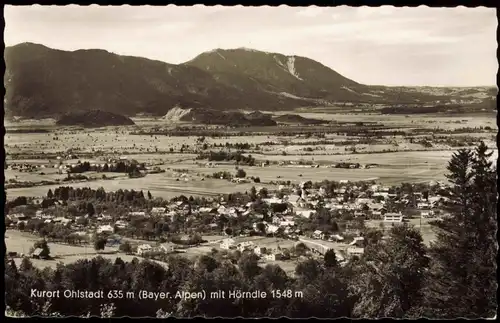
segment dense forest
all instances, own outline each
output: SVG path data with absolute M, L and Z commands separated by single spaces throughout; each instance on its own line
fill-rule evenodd
M 261 268 L 254 253 L 212 252 L 193 261 L 179 256 L 171 256 L 163 263 L 135 259 L 128 263 L 118 259 L 112 261 L 102 258 L 84 259 L 72 264 L 60 264 L 54 269 L 38 269 L 26 258 L 19 266 L 5 256 L 5 291 L 8 313 L 18 316 L 29 315 L 55 316 L 60 315 L 97 316 L 216 317 L 305 317 L 335 318 L 342 317 L 365 318 L 393 317 L 400 318 L 492 318 L 496 313 L 497 304 L 496 257 L 498 247 L 496 239 L 497 190 L 496 185 L 496 169 L 489 160 L 491 153 L 482 142 L 474 151 L 463 149 L 454 154 L 448 165 L 448 178 L 452 185 L 448 208 L 451 215 L 433 223 L 437 233 L 436 241 L 429 247 L 424 246 L 419 230 L 407 225 L 393 227 L 385 239 L 378 230 L 372 230 L 364 236 L 368 242 L 362 258 L 354 258 L 343 267 L 338 264 L 334 252 L 328 252 L 322 260 L 304 259 L 296 267 L 293 278 L 278 266 L 271 265 Z M 130 203 L 147 200 L 142 192 L 122 192 L 115 196 Z M 91 291 L 102 294 L 101 298 L 63 297 L 69 291 Z M 60 297 L 33 297 L 33 291 L 60 291 Z M 53 193 L 57 196 L 70 199 L 74 190 L 64 188 Z M 187 297 L 177 292 L 197 293 L 204 290 L 206 297 Z M 226 297 L 214 297 L 216 291 L 225 291 Z M 138 295 L 148 296 L 160 295 L 160 299 L 142 298 Z M 107 199 L 108 194 L 100 192 L 99 198 Z M 251 291 L 259 297 L 246 297 Z M 156 293 L 171 293 L 169 298 Z M 231 291 L 238 291 L 233 297 L 229 297 Z

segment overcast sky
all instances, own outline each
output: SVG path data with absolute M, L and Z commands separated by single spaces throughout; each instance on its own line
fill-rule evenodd
M 360 83 L 390 85 L 421 85 L 452 86 L 495 85 L 498 66 L 496 55 L 496 34 L 497 22 L 495 8 L 430 8 L 421 6 L 417 8 L 373 7 L 352 8 L 347 6 L 333 7 L 232 7 L 212 6 L 176 7 L 172 5 L 164 7 L 132 7 L 66 6 L 36 6 L 6 6 L 4 39 L 7 46 L 25 42 L 39 43 L 54 48 L 66 50 L 97 48 L 120 54 L 145 57 L 172 63 L 180 63 L 190 60 L 200 53 L 216 48 L 225 49 L 243 47 L 272 52 L 309 57 Z

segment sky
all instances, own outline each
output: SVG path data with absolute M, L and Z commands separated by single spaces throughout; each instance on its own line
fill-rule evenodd
M 97 48 L 123 55 L 139 56 L 175 64 L 186 62 L 203 52 L 218 48 L 227 49 L 243 47 L 311 58 L 360 83 L 376 85 L 441 86 L 474 86 L 495 85 L 498 67 L 496 34 L 497 22 L 495 8 L 432 8 L 421 6 L 416 8 L 376 7 L 290 7 L 286 6 L 272 7 L 175 6 L 171 5 L 162 7 L 142 6 L 48 6 L 5 6 L 4 15 L 5 22 L 4 41 L 7 47 L 24 42 L 31 42 L 62 50 L 71 50 Z

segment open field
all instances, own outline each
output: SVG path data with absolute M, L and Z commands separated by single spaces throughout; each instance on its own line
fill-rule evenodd
M 44 168 L 37 171 L 31 172 L 21 172 L 17 170 L 8 169 L 4 171 L 5 181 L 14 180 L 21 182 L 30 182 L 53 181 L 62 180 L 68 177 L 66 173 L 60 174 L 57 169 L 51 168 Z M 102 179 L 103 175 L 110 179 L 127 178 L 127 174 L 112 172 L 87 172 L 83 175 L 90 179 Z
M 127 190 L 137 190 L 150 191 L 153 196 L 169 199 L 180 195 L 214 197 L 220 194 L 227 194 L 237 192 L 244 192 L 251 189 L 253 185 L 249 183 L 245 183 L 239 184 L 217 179 L 206 179 L 202 182 L 200 177 L 191 178 L 187 181 L 181 180 L 177 181 L 172 176 L 167 173 L 161 173 L 157 174 L 150 174 L 144 177 L 140 178 L 108 180 L 99 180 L 88 182 L 84 182 L 67 184 L 76 187 L 89 187 L 95 190 L 102 186 L 106 191 Z M 66 184 L 54 185 L 38 186 L 26 188 L 16 188 L 7 190 L 7 198 L 10 199 L 20 196 L 35 197 L 44 196 L 50 188 L 53 190 L 58 187 Z
M 126 127 L 109 127 L 93 129 L 61 128 L 54 125 L 54 120 L 35 121 L 31 120 L 6 124 L 6 128 L 47 128 L 51 133 L 7 133 L 5 137 L 5 148 L 7 155 L 7 163 L 21 163 L 55 165 L 59 160 L 35 159 L 49 153 L 63 153 L 71 149 L 74 154 L 87 153 L 80 161 L 101 162 L 107 160 L 109 154 L 132 154 L 127 158 L 160 166 L 164 169 L 188 169 L 189 179 L 176 181 L 179 174 L 166 173 L 160 174 L 150 174 L 143 178 L 129 179 L 123 174 L 107 173 L 108 180 L 101 180 L 103 173 L 89 173 L 82 174 L 95 180 L 89 182 L 61 183 L 78 187 L 103 187 L 107 190 L 128 189 L 150 191 L 156 197 L 171 198 L 182 194 L 197 196 L 214 196 L 221 193 L 243 192 L 248 190 L 255 184 L 236 184 L 223 180 L 207 179 L 201 181 L 202 177 L 221 171 L 235 172 L 234 165 L 222 164 L 212 167 L 205 167 L 206 160 L 195 161 L 196 153 L 178 153 L 183 145 L 196 146 L 197 136 L 182 137 L 154 135 L 130 135 L 129 131 L 150 129 L 154 126 L 167 127 L 166 123 L 160 119 L 148 118 L 135 118 L 136 126 Z M 251 153 L 258 163 L 268 161 L 274 162 L 305 161 L 323 166 L 343 162 L 379 165 L 370 169 L 311 168 L 294 166 L 242 167 L 249 176 L 259 177 L 263 183 L 258 186 L 266 186 L 266 182 L 279 179 L 293 182 L 331 180 L 349 180 L 353 181 L 372 180 L 389 185 L 404 182 L 416 182 L 445 180 L 446 166 L 451 156 L 458 148 L 437 144 L 430 150 L 422 152 L 423 146 L 417 143 L 409 143 L 404 138 L 387 136 L 370 145 L 358 144 L 350 146 L 356 148 L 356 155 L 346 150 L 346 146 L 336 143 L 361 139 L 357 137 L 327 133 L 324 139 L 336 144 L 314 145 L 320 138 L 300 138 L 296 136 L 278 136 L 272 133 L 268 135 L 208 138 L 204 141 L 210 145 L 249 143 L 260 145 L 261 151 Z M 447 128 L 489 126 L 496 130 L 495 118 L 487 116 L 457 116 L 413 115 L 409 117 L 401 115 L 362 114 L 362 121 L 376 123 L 391 128 Z M 50 167 L 33 172 L 6 170 L 4 179 L 35 182 L 60 180 L 67 176 Z M 361 114 L 329 113 L 300 113 L 303 117 L 342 122 L 359 122 Z M 23 195 L 30 196 L 44 196 L 49 189 L 60 185 L 8 189 L 7 198 Z M 492 140 L 493 133 L 474 133 L 466 135 L 484 139 L 492 149 L 496 144 Z M 26 160 L 12 160 L 12 154 L 27 154 Z M 63 164 L 75 163 L 79 160 L 62 160 Z M 274 142 L 280 145 L 261 145 L 266 142 Z M 398 152 L 381 152 L 385 150 L 401 150 Z M 496 149 L 493 158 L 499 158 Z M 211 147 L 210 151 L 223 149 Z M 303 151 L 307 147 L 313 151 Z M 157 151 L 170 152 L 161 154 Z
M 48 129 L 52 133 L 6 133 L 5 138 L 6 153 L 29 152 L 36 152 L 42 150 L 46 153 L 64 151 L 70 149 L 89 152 L 101 150 L 106 151 L 127 151 L 133 153 L 144 153 L 173 148 L 176 152 L 184 144 L 192 145 L 196 142 L 197 136 L 179 138 L 159 135 L 129 135 L 129 131 L 140 130 L 146 130 L 152 127 L 166 127 L 170 125 L 161 119 L 141 118 L 134 118 L 138 126 L 122 127 L 109 127 L 93 129 L 82 129 L 57 127 L 49 121 L 43 122 L 39 125 L 35 122 L 26 121 L 18 123 L 6 123 L 6 128 L 28 128 L 32 127 Z M 318 113 L 299 113 L 302 117 L 342 122 L 359 122 L 361 117 L 364 123 L 376 123 L 383 125 L 383 129 L 414 128 L 422 128 L 433 129 L 437 128 L 449 130 L 466 127 L 489 127 L 496 129 L 496 116 L 458 116 L 416 115 L 409 116 L 401 115 Z M 222 143 L 249 142 L 257 144 L 267 141 L 278 140 L 276 136 L 270 134 L 266 136 L 251 136 L 213 139 L 209 138 L 209 142 L 218 144 Z M 289 140 L 294 138 L 279 137 L 280 140 Z M 274 112 L 275 115 L 283 114 L 286 112 Z M 339 135 L 339 139 L 346 138 Z
M 36 266 L 40 268 L 48 267 L 55 268 L 58 263 L 69 264 L 81 259 L 91 259 L 98 256 L 114 261 L 118 257 L 125 261 L 130 261 L 138 256 L 122 254 L 116 247 L 106 247 L 105 253 L 97 253 L 91 245 L 85 246 L 75 246 L 48 242 L 51 254 L 55 259 L 51 260 L 31 259 L 32 263 Z M 6 251 L 27 255 L 35 242 L 40 240 L 41 238 L 31 234 L 14 230 L 8 230 L 5 237 Z M 204 254 L 210 253 L 213 248 L 220 250 L 219 245 L 222 239 L 227 238 L 223 236 L 205 236 L 202 238 L 209 241 L 201 246 L 184 249 L 185 250 L 177 255 L 193 259 Z M 262 246 L 275 251 L 278 247 L 285 248 L 291 248 L 295 243 L 294 241 L 275 238 L 255 237 L 236 237 L 235 240 L 238 243 L 245 241 L 252 241 L 257 246 Z M 271 263 L 280 265 L 285 270 L 291 273 L 295 270 L 296 262 L 292 261 L 262 261 L 260 265 L 265 265 Z M 149 241 L 144 241 L 125 238 L 125 239 L 134 243 L 152 243 Z M 15 259 L 17 265 L 21 264 L 22 258 Z M 163 262 L 156 261 L 160 264 L 166 266 Z
M 30 249 L 36 241 L 42 240 L 37 236 L 28 233 L 22 232 L 15 230 L 7 230 L 6 233 L 5 242 L 7 251 L 12 251 L 14 252 L 28 254 Z M 49 247 L 52 255 L 53 256 L 76 255 L 74 254 L 83 255 L 87 254 L 91 255 L 96 253 L 92 246 L 79 246 L 60 244 L 53 243 L 49 243 Z M 106 251 L 116 251 L 116 248 L 106 248 Z
M 134 255 L 129 255 L 119 252 L 116 247 L 110 247 L 106 246 L 105 253 L 97 253 L 91 245 L 85 246 L 75 246 L 48 242 L 51 254 L 55 259 L 50 260 L 34 259 L 30 259 L 34 266 L 41 268 L 49 267 L 55 268 L 58 263 L 68 264 L 73 263 L 81 259 L 91 259 L 98 256 L 115 261 L 116 258 L 120 258 L 124 261 L 128 262 L 135 258 L 141 258 Z M 41 238 L 31 234 L 14 230 L 7 230 L 5 240 L 6 252 L 15 252 L 27 255 L 35 242 L 40 240 Z M 22 258 L 15 258 L 16 265 L 20 265 Z M 166 264 L 159 261 L 155 261 L 163 266 L 167 266 Z
M 423 114 L 401 115 L 385 115 L 374 113 L 329 113 L 323 112 L 324 108 L 308 108 L 308 111 L 315 111 L 309 112 L 298 111 L 300 115 L 306 118 L 329 120 L 333 120 L 341 122 L 358 122 L 361 118 L 363 122 L 378 122 L 392 126 L 396 126 L 404 124 L 419 127 L 453 129 L 464 127 L 472 127 L 489 126 L 493 128 L 497 128 L 496 121 L 496 116 L 493 114 L 489 115 L 467 116 L 455 115 L 457 116 L 442 116 L 434 114 Z M 286 114 L 290 112 L 272 112 L 275 114 Z

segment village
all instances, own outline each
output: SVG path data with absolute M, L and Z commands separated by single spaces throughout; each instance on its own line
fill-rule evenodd
M 409 222 L 420 228 L 426 244 L 431 242 L 433 235 L 428 222 L 444 215 L 441 207 L 448 197 L 439 195 L 447 188 L 442 183 L 420 184 L 404 184 L 399 187 L 383 186 L 372 182 L 328 181 L 316 183 L 309 181 L 298 184 L 280 185 L 273 191 L 263 187 L 252 187 L 250 192 L 230 194 L 208 199 L 181 196 L 168 202 L 154 198 L 149 194 L 134 192 L 146 201 L 118 211 L 110 212 L 92 205 L 92 193 L 84 194 L 85 198 L 77 197 L 78 193 L 62 193 L 63 189 L 49 192 L 44 199 L 27 199 L 26 204 L 13 207 L 5 217 L 7 231 L 23 231 L 45 239 L 51 244 L 78 245 L 88 245 L 98 253 L 124 254 L 159 260 L 170 254 L 192 257 L 213 252 L 232 253 L 253 253 L 260 258 L 261 264 L 276 263 L 292 272 L 299 260 L 323 257 L 329 250 L 333 250 L 340 264 L 344 265 L 351 259 L 361 256 L 368 241 L 364 237 L 370 229 L 384 230 Z M 41 248 L 29 250 L 11 250 L 6 238 L 8 255 L 15 258 L 26 256 L 41 258 Z M 18 212 L 29 205 L 32 215 Z M 97 190 L 94 196 L 114 194 Z

